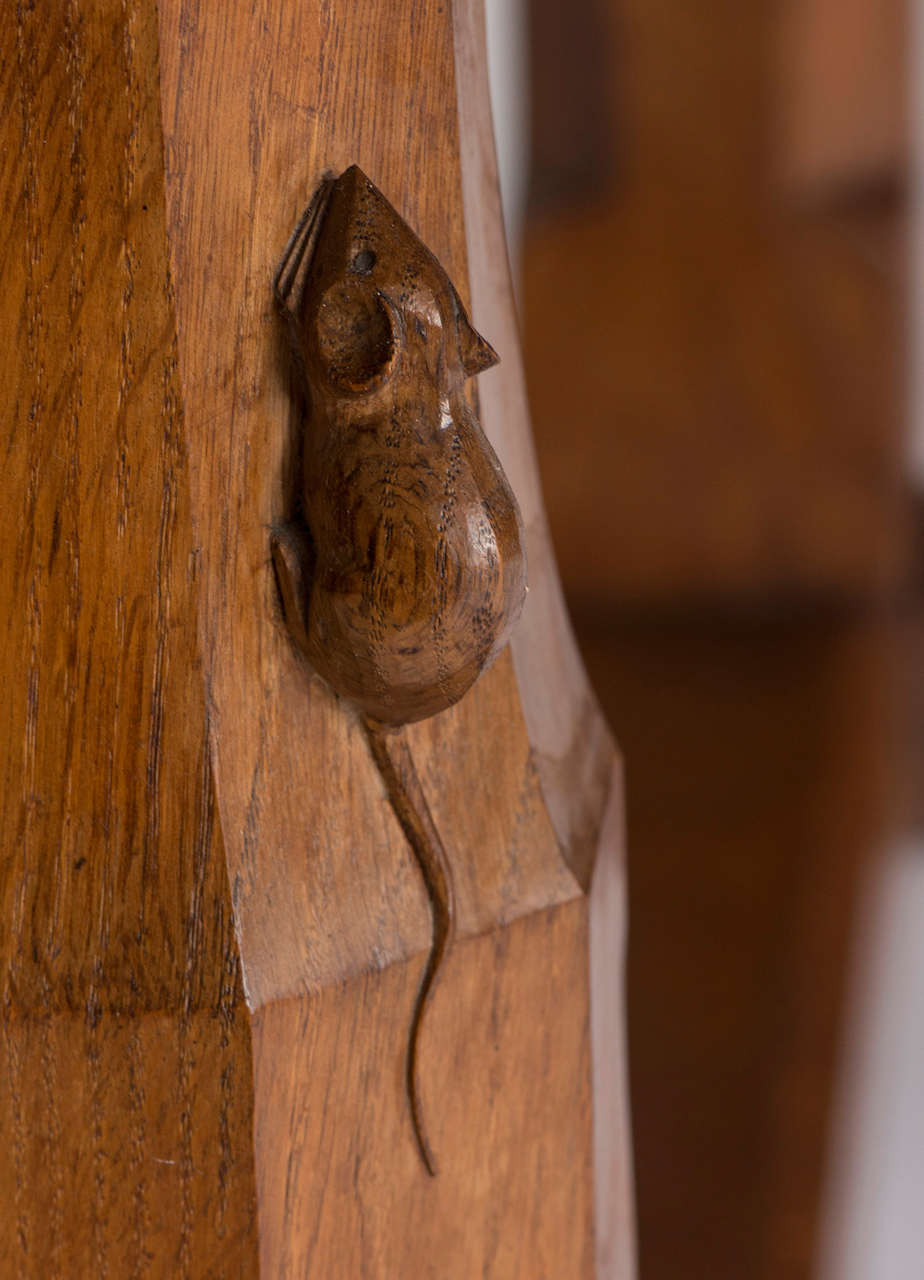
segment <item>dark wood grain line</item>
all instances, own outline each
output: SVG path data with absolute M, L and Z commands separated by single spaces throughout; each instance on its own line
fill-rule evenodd
M 145 1100 L 144 1079 L 145 1061 L 139 1026 L 132 1029 L 129 1047 L 128 1073 L 129 1077 L 129 1148 L 128 1171 L 133 1187 L 131 1225 L 133 1252 L 132 1280 L 138 1280 L 148 1268 L 147 1242 L 149 1217 L 147 1172 L 145 1165 L 147 1150 L 144 1106 Z
M 86 1020 L 86 1059 L 90 1106 L 92 1156 L 91 1245 L 95 1280 L 104 1280 L 109 1273 L 107 1224 L 105 1208 L 107 1187 L 103 1124 L 104 1118 L 104 1085 L 101 1068 L 99 1037 L 99 1019 L 88 1012 Z
M 252 1170 L 236 1144 L 231 1124 L 240 1111 L 239 1099 L 248 1087 L 246 1072 L 242 1080 L 238 1058 L 241 1037 L 235 1034 L 237 1018 L 246 1017 L 240 961 L 230 910 L 227 915 L 224 901 L 219 901 L 215 912 L 221 916 L 214 926 L 223 944 L 221 952 L 222 961 L 217 1004 L 217 1019 L 220 1030 L 220 1070 L 218 1127 L 220 1154 L 217 1173 L 218 1209 L 216 1223 L 216 1235 L 222 1240 L 228 1230 L 242 1227 L 228 1211 L 232 1203 L 242 1197 L 231 1195 Z M 216 832 L 216 856 L 224 853 L 219 826 L 213 824 L 217 815 L 210 755 L 208 755 L 209 827 Z M 208 727 L 210 701 L 207 695 L 206 702 Z M 207 749 L 211 739 L 210 728 L 206 736 Z M 249 1127 L 244 1140 L 249 1143 Z M 246 1042 L 250 1053 L 249 1036 Z
M 153 630 L 155 639 L 152 667 L 148 722 L 145 802 L 146 810 L 143 867 L 142 922 L 147 909 L 148 898 L 155 890 L 160 854 L 160 825 L 163 748 L 168 671 L 168 645 L 171 611 L 171 601 L 169 580 L 177 504 L 177 478 L 174 463 L 174 442 L 176 430 L 175 358 L 169 354 L 163 361 L 162 380 L 160 459 L 161 481 L 160 513 L 155 564 L 155 585 Z
M 34 28 L 27 34 L 22 0 L 16 6 L 17 64 L 22 147 L 25 158 L 25 237 L 26 278 L 24 306 L 26 321 L 26 367 L 31 389 L 29 409 L 28 477 L 19 559 L 24 574 L 28 573 L 27 618 L 28 669 L 24 683 L 26 702 L 23 734 L 22 801 L 19 846 L 20 871 L 17 878 L 19 889 L 14 898 L 13 936 L 18 936 L 24 926 L 27 901 L 27 867 L 33 865 L 31 850 L 35 803 L 40 680 L 39 642 L 41 615 L 39 599 L 40 569 L 33 547 L 40 466 L 38 443 L 42 418 L 44 386 L 43 338 L 45 325 L 42 292 L 36 285 L 36 269 L 41 263 L 44 250 L 37 207 L 36 123 L 35 119 L 36 39 Z M 24 958 L 17 954 L 10 966 L 10 985 L 15 989 Z
M 83 142 L 85 73 L 81 21 L 75 0 L 69 0 L 64 17 L 64 51 L 68 124 L 70 132 L 69 163 L 70 190 L 68 264 L 68 338 L 64 377 L 67 397 L 62 444 L 65 469 L 60 497 L 55 513 L 47 566 L 48 578 L 52 578 L 58 541 L 63 541 L 66 560 L 66 602 L 62 627 L 66 631 L 69 673 L 62 699 L 64 751 L 60 770 L 68 798 L 59 806 L 55 843 L 60 850 L 59 871 L 54 884 L 55 907 L 49 914 L 49 929 L 53 934 L 57 921 L 66 917 L 68 896 L 72 890 L 73 866 L 81 855 L 74 842 L 81 839 L 81 828 L 69 822 L 75 756 L 79 750 L 79 701 L 83 684 L 77 677 L 81 602 L 80 429 L 82 406 L 82 375 L 84 360 L 82 314 L 85 286 L 86 163 Z M 49 936 L 45 946 L 50 957 L 55 952 L 55 937 Z
M 209 747 L 208 715 L 206 711 L 206 728 L 200 749 L 199 786 L 195 794 L 194 829 L 191 853 L 192 863 L 192 885 L 186 921 L 183 990 L 183 1012 L 187 1017 L 202 998 L 203 976 L 198 963 L 205 938 L 206 887 L 214 833 L 214 808 Z
M 121 0 L 122 28 L 122 53 L 124 68 L 124 91 L 127 103 L 127 119 L 120 176 L 122 184 L 123 222 L 121 249 L 123 270 L 121 297 L 121 338 L 119 364 L 119 385 L 116 425 L 118 443 L 116 528 L 119 537 L 124 538 L 129 524 L 131 508 L 130 444 L 127 433 L 129 395 L 134 382 L 134 355 L 133 304 L 135 289 L 135 264 L 130 234 L 132 203 L 137 173 L 137 149 L 142 123 L 139 105 L 139 91 L 135 61 L 136 50 L 135 29 L 137 14 L 133 0 Z
M 170 574 L 178 501 L 177 444 L 181 429 L 176 392 L 177 372 L 175 342 L 171 342 L 162 362 L 159 455 L 161 489 L 156 556 L 154 568 L 155 580 L 153 629 L 155 640 L 152 669 L 151 699 L 148 723 L 146 779 L 146 825 L 144 845 L 142 911 L 146 910 L 148 896 L 155 891 L 160 855 L 160 827 L 163 744 L 168 673 L 167 664 L 169 630 L 171 615 Z
M 184 1014 L 180 1020 L 178 1030 L 178 1082 L 181 1107 L 180 1116 L 180 1228 L 178 1254 L 178 1273 L 186 1280 L 190 1276 L 191 1242 L 193 1222 L 192 1184 L 193 1168 L 192 1145 L 192 1082 L 195 1065 L 195 1059 L 190 1043 L 189 1018 Z
M 539 783 L 532 753 L 528 753 L 525 759 L 509 839 L 511 874 L 504 884 L 501 900 L 500 919 L 506 922 L 512 917 L 512 910 L 515 905 L 524 837 L 528 837 L 531 821 L 536 805 L 536 798 L 539 792 Z
M 29 1254 L 28 1225 L 29 1221 L 26 1179 L 26 1145 L 22 1090 L 22 1067 L 20 1049 L 17 1036 L 18 1028 L 14 1027 L 11 1009 L 8 1002 L 3 1009 L 2 1019 L 7 1068 L 5 1075 L 11 1115 L 14 1187 L 13 1205 L 16 1222 L 16 1239 L 18 1246 L 16 1259 L 17 1277 L 25 1277 Z
M 131 0 L 120 0 L 120 24 L 123 101 L 118 110 L 124 121 L 119 169 L 121 188 L 120 232 L 119 345 L 114 433 L 116 441 L 114 512 L 117 542 L 125 546 L 131 533 L 133 475 L 130 461 L 132 450 L 129 435 L 129 417 L 135 378 L 134 353 L 135 331 L 135 263 L 131 239 L 133 194 L 136 181 L 138 138 L 142 123 L 138 105 L 135 29 L 136 10 Z M 139 941 L 144 938 L 145 927 L 148 814 L 142 797 L 141 807 L 135 794 L 129 794 L 123 837 L 129 846 L 134 844 L 140 806 L 146 820 L 141 863 L 142 888 L 137 907 L 136 937 Z M 116 669 L 112 716 L 112 741 L 118 744 L 123 697 L 123 664 L 118 663 Z M 132 638 L 133 610 L 127 614 L 121 597 L 117 603 L 116 621 L 120 650 L 125 653 Z M 114 806 L 119 805 L 118 776 L 116 771 L 107 788 L 107 805 L 110 797 Z M 111 903 L 109 869 L 105 866 L 102 872 L 106 907 Z M 118 770 L 118 762 L 111 761 L 113 770 Z M 137 676 L 142 679 L 142 669 L 139 665 Z M 116 807 L 114 816 L 121 818 Z
M 62 1148 L 62 1135 L 58 1099 L 58 1086 L 55 1050 L 50 1036 L 51 1018 L 46 1016 L 41 1018 L 39 1031 L 42 1093 L 44 1098 L 43 1116 L 49 1159 L 50 1194 L 47 1198 L 44 1225 L 50 1238 L 49 1257 L 52 1273 L 56 1277 L 63 1276 L 62 1260 L 66 1243 L 64 1239 L 64 1195 L 62 1162 L 60 1155 Z
M 221 1067 L 220 1076 L 218 1126 L 220 1154 L 217 1169 L 217 1211 L 215 1227 L 217 1239 L 223 1240 L 227 1232 L 228 1211 L 231 1185 L 235 1170 L 235 1154 L 231 1136 L 230 1123 L 235 1094 L 235 1062 L 233 1052 L 229 1052 L 231 1042 L 225 1029 L 221 1032 L 220 1047 Z

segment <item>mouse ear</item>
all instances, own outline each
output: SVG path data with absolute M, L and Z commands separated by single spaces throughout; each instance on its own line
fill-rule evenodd
M 500 358 L 491 346 L 474 328 L 463 313 L 460 319 L 460 345 L 463 369 L 467 377 L 472 377 L 496 365 Z
M 400 317 L 390 301 L 367 282 L 347 280 L 334 285 L 326 291 L 318 307 L 315 324 L 318 355 L 328 381 L 341 390 L 358 394 L 376 389 L 386 382 L 395 368 L 401 343 L 402 329 Z
M 471 323 L 455 287 L 447 280 L 452 311 L 458 328 L 460 357 L 463 370 L 467 378 L 475 376 L 499 363 L 499 357 L 493 348 L 475 329 Z

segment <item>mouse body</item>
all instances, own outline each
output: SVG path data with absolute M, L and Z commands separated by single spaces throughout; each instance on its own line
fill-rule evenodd
M 525 600 L 526 570 L 522 521 L 509 484 L 466 394 L 466 381 L 498 360 L 488 343 L 475 332 L 451 282 L 438 261 L 357 166 L 322 187 L 288 250 L 276 282 L 304 392 L 305 425 L 300 503 L 314 552 L 310 572 L 291 563 L 300 552 L 283 536 L 274 549 L 287 607 L 300 610 L 298 631 L 309 662 L 338 693 L 383 725 L 404 724 L 429 716 L 457 702 L 501 650 Z

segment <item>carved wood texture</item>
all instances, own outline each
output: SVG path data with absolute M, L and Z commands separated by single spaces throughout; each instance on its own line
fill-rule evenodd
M 631 1270 L 627 1149 L 620 1080 L 619 935 L 588 909 L 602 865 L 621 896 L 613 748 L 588 692 L 561 607 L 532 461 L 498 213 L 479 15 L 466 4 L 236 2 L 217 8 L 170 0 L 61 0 L 37 11 L 18 3 L 2 29 L 4 148 L 0 182 L 11 247 L 1 261 L 6 513 L 2 536 L 0 925 L 5 1069 L 0 1076 L 0 1184 L 11 1211 L 0 1227 L 0 1272 L 13 1275 L 591 1275 L 594 1250 L 591 1104 L 616 1116 L 597 1155 L 597 1248 L 603 1275 Z M 445 1169 L 428 1180 L 408 1135 L 402 1048 L 431 939 L 427 899 L 357 719 L 300 662 L 288 641 L 271 572 L 268 531 L 284 514 L 295 410 L 272 316 L 271 283 L 280 248 L 322 173 L 356 162 L 384 189 L 407 192 L 407 214 L 467 298 L 470 265 L 474 314 L 504 354 L 504 367 L 482 376 L 482 420 L 522 503 L 533 588 L 513 645 L 457 707 L 405 730 L 421 786 L 455 872 L 458 936 L 420 1045 L 426 1109 Z M 598 992 L 592 1020 L 616 1019 L 590 1065 L 588 950 Z M 611 833 L 596 853 L 607 804 Z
M 256 1265 L 250 1040 L 208 745 L 208 712 L 196 623 L 201 561 L 192 527 L 186 438 L 165 238 L 156 15 L 151 7 L 57 4 L 14 7 L 0 29 L 4 95 L 2 197 L 10 248 L 2 257 L 4 521 L 0 559 L 0 779 L 0 940 L 3 1040 L 0 1050 L 0 1274 L 38 1276 L 245 1273 Z

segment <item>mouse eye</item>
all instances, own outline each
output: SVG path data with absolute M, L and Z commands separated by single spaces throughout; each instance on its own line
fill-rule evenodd
M 362 249 L 354 257 L 351 264 L 351 268 L 354 273 L 361 275 L 368 275 L 372 270 L 376 263 L 376 255 L 371 249 Z
M 369 392 L 383 385 L 393 372 L 397 360 L 401 326 L 396 312 L 389 300 L 366 283 L 349 278 L 332 286 L 323 296 L 316 311 L 314 335 L 317 353 L 329 383 L 343 391 L 353 393 Z

